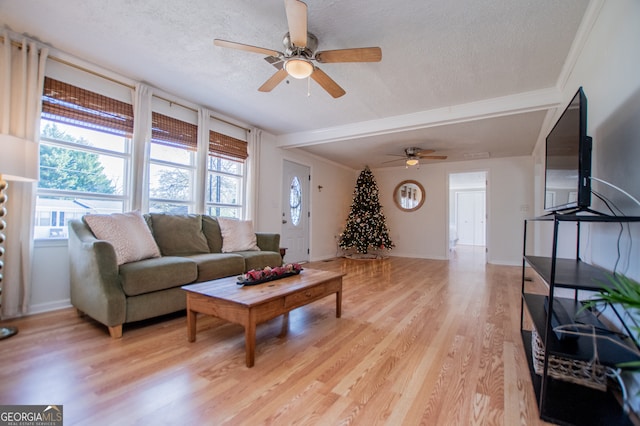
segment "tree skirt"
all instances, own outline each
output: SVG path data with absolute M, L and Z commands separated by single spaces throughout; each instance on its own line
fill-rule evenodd
M 344 257 L 349 259 L 358 260 L 377 260 L 386 259 L 390 256 L 377 253 L 354 253 L 352 254 L 345 254 Z

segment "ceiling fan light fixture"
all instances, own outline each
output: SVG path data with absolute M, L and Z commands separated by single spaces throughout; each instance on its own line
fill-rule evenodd
M 409 166 L 413 166 L 418 164 L 419 162 L 420 161 L 416 158 L 408 158 L 406 161 L 406 165 Z
M 309 77 L 313 73 L 314 69 L 313 64 L 309 61 L 305 59 L 297 58 L 293 58 L 286 61 L 284 65 L 285 69 L 290 76 L 297 79 L 303 79 Z

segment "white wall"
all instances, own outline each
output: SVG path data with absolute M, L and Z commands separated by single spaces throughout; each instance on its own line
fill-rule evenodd
M 413 167 L 405 170 L 404 166 L 396 168 L 371 169 L 380 190 L 379 198 L 386 218 L 391 241 L 396 245 L 389 254 L 396 256 L 438 259 L 446 259 L 448 255 L 448 238 L 447 180 L 446 169 L 440 164 L 421 165 L 419 169 Z M 404 212 L 397 208 L 393 201 L 393 191 L 400 182 L 409 179 L 418 181 L 425 188 L 425 201 L 421 208 L 412 212 Z
M 619 187 L 640 200 L 640 2 L 636 0 L 619 0 L 615 1 L 605 1 L 588 39 L 564 88 L 565 99 L 567 103 L 577 87 L 582 86 L 588 99 L 588 132 L 593 139 L 592 175 Z M 598 224 L 588 227 L 586 234 L 585 260 L 626 275 L 640 282 L 640 223 L 634 223 L 620 234 L 620 259 L 617 254 L 619 226 Z M 627 215 L 640 216 L 640 207 L 623 194 L 598 182 L 592 182 L 592 188 L 607 197 Z M 637 412 L 640 408 L 638 393 L 640 378 L 637 374 L 625 377 L 633 409 Z M 608 209 L 601 202 L 595 201 L 591 204 L 596 210 L 608 213 Z
M 34 249 L 32 275 L 32 284 L 29 308 L 29 313 L 36 313 L 49 311 L 70 306 L 69 260 L 66 240 L 42 240 L 36 242 Z
M 513 157 L 511 158 L 480 160 L 466 162 L 425 164 L 419 168 L 398 168 L 372 169 L 380 192 L 380 199 L 390 232 L 390 237 L 396 246 L 389 254 L 396 256 L 441 259 L 448 259 L 448 173 L 484 170 L 488 171 L 488 231 L 487 235 L 488 261 L 496 264 L 521 265 L 523 220 L 532 214 L 533 194 L 533 163 L 531 157 Z M 281 226 L 282 170 L 284 158 L 311 167 L 311 260 L 319 260 L 334 257 L 337 251 L 337 235 L 343 230 L 352 199 L 353 190 L 360 170 L 351 170 L 334 164 L 295 149 L 286 150 L 277 147 L 273 136 L 263 132 L 260 150 L 260 174 L 257 221 L 261 229 L 268 232 L 280 232 Z M 392 192 L 396 185 L 404 179 L 415 179 L 424 186 L 426 194 L 425 204 L 415 212 L 402 212 L 393 204 Z M 319 192 L 318 185 L 324 187 Z
M 586 42 L 575 63 L 574 67 L 562 89 L 565 106 L 579 87 L 583 87 L 588 100 L 588 134 L 593 137 L 592 175 L 618 186 L 640 200 L 640 96 L 640 2 L 633 0 L 605 1 Z M 594 225 L 587 234 L 584 259 L 612 270 L 617 260 L 616 248 L 619 226 Z M 621 247 L 622 255 L 617 271 L 622 272 L 635 279 L 640 281 L 640 224 L 634 224 L 622 234 Z M 598 182 L 592 182 L 593 189 L 610 199 L 628 215 L 640 216 L 640 207 L 623 194 Z M 609 214 L 608 208 L 594 197 L 592 203 L 593 209 Z M 544 137 L 538 141 L 536 162 L 544 153 Z M 561 109 L 541 134 L 546 135 L 557 119 Z M 544 177 L 536 173 L 536 186 L 542 186 Z M 629 232 L 634 243 L 630 249 Z
M 521 265 L 522 251 L 523 220 L 532 215 L 533 197 L 533 161 L 531 157 L 511 157 L 506 158 L 447 163 L 433 163 L 421 165 L 419 169 L 415 168 L 389 168 L 372 170 L 381 192 L 380 201 L 383 206 L 390 232 L 390 236 L 396 247 L 390 254 L 397 256 L 443 259 L 448 259 L 449 208 L 448 183 L 450 173 L 478 171 L 487 171 L 487 246 L 489 263 L 511 265 Z M 392 193 L 396 185 L 406 179 L 416 180 L 424 186 L 426 194 L 425 204 L 418 210 L 413 212 L 404 212 L 398 209 L 393 202 Z
M 282 207 L 282 177 L 284 159 L 310 167 L 311 176 L 310 221 L 310 260 L 320 260 L 335 257 L 337 250 L 337 236 L 343 229 L 348 214 L 357 173 L 352 170 L 306 153 L 297 149 L 283 149 L 277 147 L 274 136 L 263 131 L 260 146 L 260 169 L 259 192 L 257 201 L 258 207 L 256 222 L 264 232 L 281 232 Z M 317 186 L 323 186 L 320 191 Z

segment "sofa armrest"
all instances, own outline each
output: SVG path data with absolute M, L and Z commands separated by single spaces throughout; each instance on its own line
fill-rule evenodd
M 73 306 L 100 322 L 110 327 L 124 324 L 126 317 L 126 297 L 122 289 L 119 278 L 119 271 L 114 247 L 109 242 L 97 239 L 82 220 L 70 220 L 69 225 L 69 249 L 71 302 Z
M 272 233 L 256 233 L 257 244 L 259 248 L 263 251 L 268 251 L 279 252 L 280 234 Z

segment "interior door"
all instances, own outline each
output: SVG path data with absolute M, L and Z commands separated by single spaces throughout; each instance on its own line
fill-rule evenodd
M 486 209 L 485 202 L 485 191 L 462 191 L 456 193 L 457 228 L 458 238 L 458 244 L 481 246 L 485 246 L 485 237 L 486 233 L 485 226 Z
M 288 263 L 297 262 L 305 262 L 309 260 L 309 205 L 310 171 L 309 167 L 285 160 L 283 168 L 283 184 L 281 246 L 287 248 L 284 261 Z

